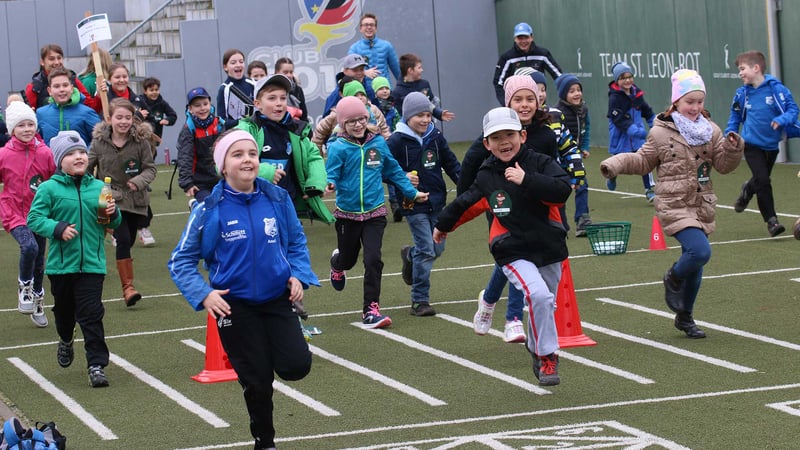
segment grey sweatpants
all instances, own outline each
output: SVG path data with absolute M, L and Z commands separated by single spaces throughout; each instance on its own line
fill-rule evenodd
M 553 263 L 539 268 L 532 262 L 525 260 L 516 260 L 502 267 L 504 273 L 510 282 L 518 289 L 523 292 L 529 313 L 527 346 L 529 351 L 541 357 L 558 351 L 558 338 L 554 315 L 556 295 L 561 276 L 561 262 Z

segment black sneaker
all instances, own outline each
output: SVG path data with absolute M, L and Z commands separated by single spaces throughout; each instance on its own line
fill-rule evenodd
M 109 386 L 109 383 L 104 372 L 103 367 L 97 365 L 89 366 L 88 373 L 90 384 L 93 388 L 105 387 Z
M 333 288 L 338 291 L 342 291 L 345 287 L 346 283 L 346 276 L 345 271 L 341 270 L 337 270 L 331 267 L 330 272 L 330 281 Z M 333 260 L 339 253 L 338 248 L 333 250 L 331 257 L 331 264 L 333 264 Z
M 418 316 L 433 316 L 436 314 L 435 310 L 431 307 L 429 303 L 413 302 L 411 308 L 411 315 Z
M 74 359 L 74 350 L 73 346 L 74 340 L 73 340 L 68 343 L 59 340 L 57 351 L 57 361 L 60 367 L 66 368 L 70 366 Z
M 745 182 L 742 186 L 740 196 L 736 200 L 734 204 L 734 208 L 735 212 L 740 213 L 744 211 L 749 203 L 753 196 L 753 193 L 749 192 L 748 186 L 748 182 Z
M 534 358 L 534 369 L 541 386 L 552 386 L 560 384 L 560 378 L 558 372 L 558 367 L 559 363 L 558 356 L 554 353 L 536 358 Z
M 775 237 L 786 231 L 785 230 L 785 227 L 778 222 L 777 218 L 773 216 L 767 222 L 768 232 L 771 237 Z
M 401 222 L 403 217 L 402 214 L 402 209 L 399 203 L 397 202 L 392 202 L 391 201 L 390 206 L 392 213 L 392 217 L 394 222 Z
M 689 313 L 678 313 L 675 318 L 674 323 L 675 327 L 680 330 L 685 332 L 690 339 L 698 339 L 705 338 L 706 336 L 705 332 L 699 328 L 697 326 L 693 319 L 692 315 Z
M 409 285 L 409 286 L 413 284 L 413 264 L 410 257 L 411 246 L 403 246 L 400 252 L 402 263 L 402 267 L 401 271 L 403 280 L 405 284 Z
M 588 214 L 583 214 L 579 219 L 576 225 L 576 229 L 575 233 L 576 237 L 585 237 L 587 234 L 586 230 L 586 226 L 591 225 L 592 221 Z
M 665 302 L 669 309 L 675 313 L 684 313 L 684 308 L 683 300 L 684 294 L 684 282 L 680 280 L 674 275 L 672 266 L 665 274 L 663 278 L 663 282 L 665 287 Z

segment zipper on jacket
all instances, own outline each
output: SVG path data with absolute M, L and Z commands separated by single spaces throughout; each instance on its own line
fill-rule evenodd
M 251 266 L 252 270 L 251 278 L 253 284 L 257 284 L 253 288 L 252 293 L 259 293 L 259 286 L 257 286 L 259 278 L 257 267 L 259 267 L 259 263 L 255 249 L 255 234 L 254 230 L 258 229 L 253 224 L 252 211 L 250 207 L 251 201 L 252 199 L 248 197 L 245 201 L 246 208 L 248 213 L 248 220 L 250 229 L 248 231 L 253 235 L 249 239 L 252 243 L 248 246 L 252 262 Z M 253 297 L 251 300 L 257 302 L 261 300 Z
M 81 196 L 81 187 L 83 180 L 76 186 L 78 196 L 79 214 L 79 223 L 81 224 L 81 228 L 83 228 L 83 212 Z M 83 232 L 79 232 L 80 246 L 80 254 L 79 269 L 79 273 L 83 273 L 84 259 L 84 251 Z

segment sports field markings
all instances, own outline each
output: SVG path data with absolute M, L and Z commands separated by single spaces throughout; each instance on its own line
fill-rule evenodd
M 800 389 L 800 383 L 789 384 L 690 394 L 675 396 L 630 400 L 598 404 L 580 405 L 568 407 L 487 416 L 471 417 L 460 419 L 382 426 L 375 426 L 363 429 L 358 429 L 304 436 L 277 438 L 276 443 L 319 441 L 341 437 L 356 436 L 396 431 L 411 430 L 495 421 L 553 415 L 563 416 L 572 412 L 593 411 L 615 408 L 672 402 L 684 402 L 688 400 L 714 398 L 733 395 Z M 233 443 L 176 449 L 179 450 L 211 450 L 252 445 L 252 440 Z M 632 448 L 648 448 L 636 446 Z M 590 448 L 604 448 L 595 446 Z
M 117 355 L 111 352 L 110 357 L 110 361 L 117 365 L 144 383 L 155 389 L 191 413 L 196 415 L 201 419 L 215 428 L 222 428 L 229 427 L 230 425 L 210 411 L 198 404 L 171 387 L 167 385 L 138 367 Z
M 352 325 L 370 332 L 384 337 L 407 346 L 415 350 L 424 352 L 474 371 L 520 388 L 538 395 L 542 395 L 551 394 L 551 392 L 525 381 L 473 362 L 466 359 L 434 348 L 417 341 L 400 336 L 382 329 L 372 329 L 364 328 L 360 321 L 352 324 Z
M 696 320 L 695 322 L 705 328 L 733 334 L 737 336 L 755 340 L 793 350 L 800 351 L 800 344 L 797 344 L 746 331 L 704 321 Z M 671 319 L 675 316 L 674 315 L 663 311 L 639 305 L 602 297 L 595 300 L 605 303 L 623 307 Z
M 652 384 L 656 382 L 651 379 L 608 365 L 601 363 L 576 355 L 567 352 L 562 349 L 558 353 L 560 358 L 588 366 L 641 384 Z M 473 325 L 471 322 L 446 314 L 439 313 L 435 317 L 472 329 Z M 490 329 L 488 334 L 502 339 L 504 337 L 502 332 L 494 329 Z
M 800 400 L 794 400 L 796 401 L 791 401 L 775 403 L 766 404 L 765 406 L 784 412 L 791 415 L 800 417 Z
M 35 369 L 19 358 L 15 357 L 11 357 L 6 359 L 21 371 L 26 376 L 43 390 L 52 396 L 57 402 L 95 433 L 103 440 L 115 440 L 119 438 L 107 427 L 86 410 L 76 401 L 62 390 L 56 386 Z
M 317 412 L 324 416 L 331 417 L 342 415 L 338 411 L 287 385 L 277 380 L 273 380 L 273 389 L 291 398 Z M 182 343 L 205 354 L 206 346 L 192 339 L 183 339 Z
M 427 448 L 432 450 L 464 448 L 471 448 L 471 444 L 479 444 L 491 449 L 502 450 L 545 448 L 615 448 L 638 449 L 657 447 L 673 450 L 688 450 L 688 448 L 671 441 L 632 427 L 624 425 L 616 421 L 598 421 L 592 422 L 511 431 L 415 440 L 402 442 L 378 444 L 362 447 L 351 447 L 343 450 L 378 450 Z
M 727 361 L 687 350 L 671 345 L 648 339 L 616 331 L 608 328 L 582 321 L 582 326 L 587 329 L 614 337 L 654 348 L 660 350 L 676 354 L 710 364 L 742 373 L 749 373 L 756 372 L 758 370 Z
M 408 385 L 379 373 L 368 368 L 335 355 L 313 345 L 308 345 L 314 355 L 355 372 L 360 375 L 365 376 L 371 379 L 419 400 L 432 406 L 442 406 L 447 404 L 447 403 Z

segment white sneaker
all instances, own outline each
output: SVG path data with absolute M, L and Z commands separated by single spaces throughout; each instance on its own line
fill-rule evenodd
M 473 319 L 473 324 L 474 332 L 478 335 L 485 335 L 491 327 L 495 304 L 489 304 L 484 301 L 484 290 L 481 290 L 478 297 L 478 308 Z
M 31 315 L 31 319 L 36 326 L 40 328 L 47 327 L 49 323 L 45 313 L 43 301 L 44 299 L 44 290 L 38 293 L 34 293 L 33 300 L 33 312 Z
M 24 282 L 18 280 L 18 311 L 23 314 L 33 314 L 34 310 L 33 291 L 33 280 L 31 280 Z
M 504 341 L 507 343 L 518 343 L 525 342 L 526 338 L 523 322 L 515 318 L 515 320 L 507 321 L 505 325 L 504 336 Z
M 154 246 L 156 242 L 152 234 L 148 228 L 140 228 L 138 232 L 139 239 L 143 246 L 148 247 Z

